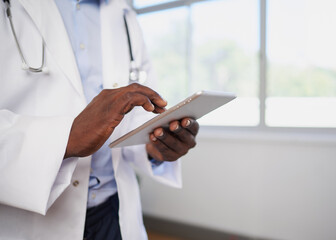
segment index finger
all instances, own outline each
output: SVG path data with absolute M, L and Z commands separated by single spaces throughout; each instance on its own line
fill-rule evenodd
M 151 102 L 155 107 L 154 113 L 155 112 L 156 112 L 160 113 L 166 110 L 163 108 L 167 105 L 167 101 L 162 98 L 158 93 L 150 88 L 137 83 L 134 83 L 129 85 L 125 88 L 128 88 L 129 91 L 139 93 L 146 96 Z

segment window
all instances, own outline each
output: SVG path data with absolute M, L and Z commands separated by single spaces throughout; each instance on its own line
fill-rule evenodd
M 233 92 L 239 96 L 236 100 L 202 119 L 200 123 L 208 125 L 237 125 L 254 126 L 258 124 L 259 120 L 258 77 L 258 53 L 259 49 L 258 8 L 257 0 L 229 0 L 225 1 L 212 1 L 196 3 L 190 6 L 192 34 L 191 45 L 191 54 L 190 61 L 191 65 L 190 89 L 193 92 L 203 89 L 207 89 Z
M 335 46 L 336 40 L 336 32 L 333 30 L 336 25 L 336 17 L 333 10 L 336 9 L 336 2 L 332 0 L 284 0 L 278 1 L 274 0 L 268 2 L 267 15 L 267 25 L 268 85 L 268 96 L 266 100 L 266 124 L 270 126 L 320 127 L 336 127 L 336 50 Z
M 218 90 L 237 93 L 238 99 L 201 119 L 202 125 L 229 126 L 290 127 L 336 127 L 336 50 L 335 46 L 336 34 L 332 29 L 336 24 L 336 15 L 332 13 L 336 6 L 333 0 L 207 0 L 183 0 L 177 1 L 157 0 L 147 1 L 134 0 L 134 7 L 139 14 L 139 18 L 159 82 L 159 90 L 171 105 L 192 93 L 201 89 Z
M 171 106 L 175 104 L 177 100 L 181 100 L 186 97 L 188 91 L 187 56 L 187 44 L 186 40 L 187 34 L 187 23 L 188 9 L 185 7 L 180 7 L 146 14 L 140 16 L 139 20 L 143 30 L 147 46 L 150 53 L 155 72 L 159 81 L 158 85 L 160 94 L 166 98 Z

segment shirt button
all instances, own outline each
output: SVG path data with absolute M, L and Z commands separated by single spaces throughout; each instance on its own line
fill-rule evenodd
M 113 86 L 113 88 L 117 88 L 118 87 L 118 83 L 114 83 Z
M 80 10 L 80 4 L 78 2 L 76 5 L 76 9 L 79 10 Z
M 77 187 L 79 185 L 79 181 L 77 180 L 76 180 L 72 183 L 74 187 Z
M 91 196 L 92 199 L 95 199 L 96 198 L 96 194 L 94 193 L 92 193 Z
M 82 43 L 81 42 L 80 47 L 81 49 L 85 49 L 85 45 Z

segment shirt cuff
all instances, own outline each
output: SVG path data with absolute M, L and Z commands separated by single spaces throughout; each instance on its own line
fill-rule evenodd
M 151 163 L 153 169 L 154 168 L 160 166 L 163 162 L 164 161 L 159 161 L 149 156 L 148 155 L 148 159 Z

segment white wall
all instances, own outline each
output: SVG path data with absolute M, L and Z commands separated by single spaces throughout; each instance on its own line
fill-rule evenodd
M 274 134 L 243 132 L 229 132 L 212 134 L 201 130 L 197 147 L 190 152 L 183 160 L 183 176 L 184 186 L 182 190 L 174 189 L 164 186 L 145 177 L 141 177 L 141 190 L 144 213 L 153 216 L 211 228 L 217 230 L 233 232 L 250 236 L 278 239 L 308 240 L 313 239 L 336 239 L 336 136 L 323 136 Z

